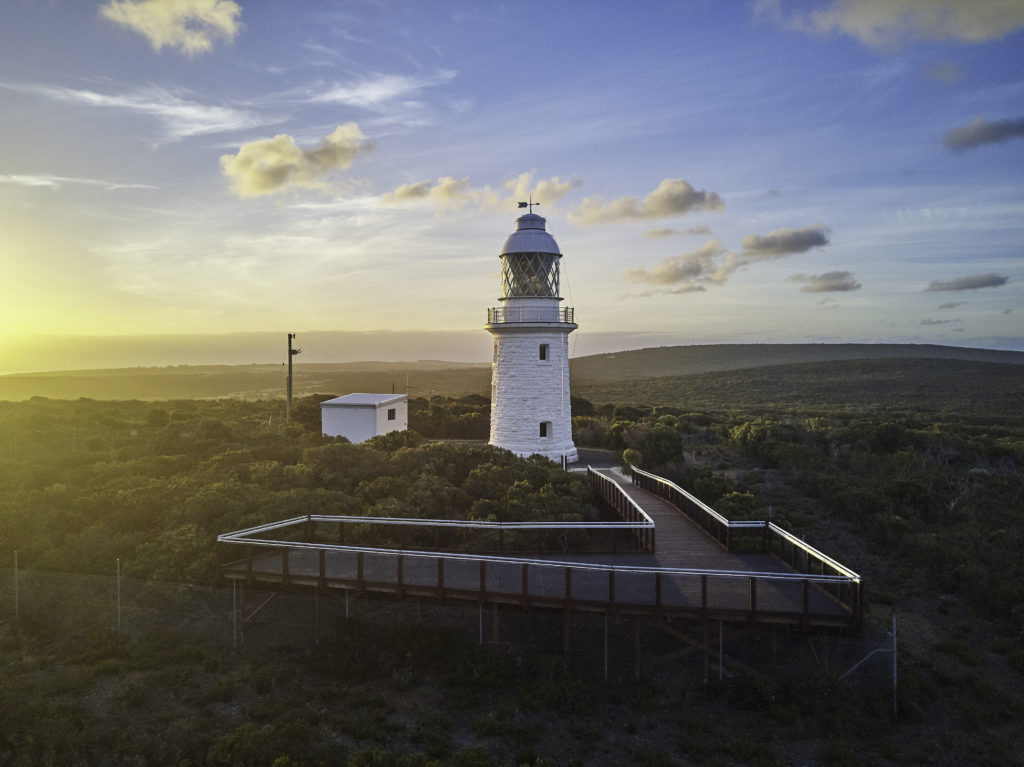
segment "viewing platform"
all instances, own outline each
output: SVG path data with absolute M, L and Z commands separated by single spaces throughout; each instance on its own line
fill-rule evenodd
M 629 480 L 619 470 L 588 470 L 589 479 L 604 503 L 618 514 L 620 522 L 510 523 L 308 515 L 222 535 L 220 543 L 245 546 L 245 556 L 222 566 L 226 579 L 274 587 L 299 586 L 358 593 L 369 592 L 527 607 L 796 626 L 859 629 L 862 617 L 861 576 L 770 522 L 730 522 L 669 481 L 632 468 Z M 593 528 L 615 528 L 634 537 L 633 553 L 519 555 L 345 545 L 346 527 L 371 524 L 434 528 L 477 528 L 493 530 L 496 540 L 505 534 L 531 529 L 572 531 Z

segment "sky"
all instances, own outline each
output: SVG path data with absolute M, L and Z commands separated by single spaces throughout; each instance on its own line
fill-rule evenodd
M 487 361 L 486 308 L 498 305 L 500 249 L 520 213 L 516 203 L 533 197 L 562 251 L 562 296 L 576 313 L 573 354 L 690 343 L 928 343 L 1024 350 L 1024 0 L 838 0 L 502 2 L 383 0 L 4 0 L 0 19 L 0 371 L 209 362 L 269 362 L 285 358 L 285 333 L 295 331 L 308 361 L 432 359 Z

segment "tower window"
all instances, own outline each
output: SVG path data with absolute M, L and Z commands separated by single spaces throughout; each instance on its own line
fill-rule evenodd
M 392 421 L 396 420 L 396 408 L 389 408 L 387 412 L 387 420 Z
M 547 361 L 549 358 L 549 344 L 540 344 L 539 349 L 539 361 Z
M 551 422 L 540 422 L 539 427 L 539 438 L 547 438 L 550 434 Z

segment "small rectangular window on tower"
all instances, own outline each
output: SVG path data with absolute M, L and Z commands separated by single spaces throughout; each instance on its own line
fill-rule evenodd
M 549 436 L 551 423 L 549 422 L 540 422 L 539 427 L 539 437 L 543 438 L 547 438 Z
M 389 408 L 387 412 L 387 420 L 392 421 L 396 420 L 396 408 Z
M 549 357 L 549 344 L 540 344 L 539 349 L 539 361 L 547 361 Z

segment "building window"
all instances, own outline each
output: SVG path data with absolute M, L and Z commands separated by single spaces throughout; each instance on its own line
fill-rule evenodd
M 539 438 L 547 438 L 550 434 L 551 422 L 540 422 L 539 427 Z
M 387 420 L 392 421 L 396 420 L 396 408 L 389 408 L 387 412 Z
M 549 358 L 549 344 L 540 344 L 539 349 L 539 361 L 547 361 Z

